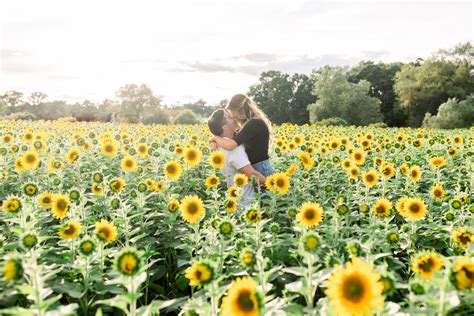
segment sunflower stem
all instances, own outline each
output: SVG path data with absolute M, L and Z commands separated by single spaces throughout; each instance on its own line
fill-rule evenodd
M 132 295 L 132 299 L 130 305 L 130 314 L 131 316 L 135 316 L 136 314 L 136 297 L 134 285 L 134 277 L 132 276 L 131 275 L 130 291 L 131 289 L 130 294 Z
M 308 307 L 313 308 L 313 297 L 312 278 L 312 266 L 313 264 L 312 255 L 310 254 L 306 256 L 306 258 L 308 271 L 307 272 L 307 281 L 308 291 L 307 296 L 306 298 Z

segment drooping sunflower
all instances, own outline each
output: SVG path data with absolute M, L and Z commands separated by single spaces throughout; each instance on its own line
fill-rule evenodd
M 328 279 L 325 283 L 328 288 L 325 293 L 330 299 L 330 304 L 335 310 L 335 315 L 370 315 L 377 311 L 383 309 L 384 299 L 382 295 L 383 287 L 380 281 L 380 275 L 374 272 L 373 265 L 369 263 L 361 261 L 357 257 L 353 257 L 351 262 L 347 263 L 345 268 L 340 266 L 334 270 Z
M 123 189 L 125 185 L 125 181 L 121 178 L 118 178 L 114 180 L 109 184 L 110 189 L 117 193 L 121 192 Z
M 403 196 L 399 198 L 396 203 L 396 209 L 399 214 L 405 217 L 404 212 L 405 214 L 404 206 L 406 202 L 409 198 L 408 196 Z
M 218 186 L 220 182 L 220 180 L 218 176 L 214 174 L 206 178 L 205 184 L 206 188 L 214 188 Z
M 471 258 L 464 256 L 460 256 L 462 257 L 458 257 L 453 266 L 451 273 L 450 279 L 454 286 L 459 290 L 468 290 L 474 288 L 474 263 Z
M 362 177 L 363 182 L 369 187 L 372 187 L 377 184 L 378 178 L 379 178 L 377 172 L 374 170 L 369 170 L 369 171 L 363 174 Z
M 431 188 L 431 196 L 434 198 L 438 201 L 442 200 L 442 199 L 445 195 L 445 191 L 442 185 L 438 183 L 439 184 L 437 184 Z
M 413 221 L 417 221 L 422 219 L 425 215 L 426 211 L 426 206 L 424 202 L 424 201 L 419 198 L 407 198 L 403 206 L 403 211 L 402 216 L 406 217 L 405 218 Z
M 389 178 L 394 176 L 395 174 L 395 169 L 393 164 L 389 162 L 383 162 L 381 165 L 381 173 L 384 178 Z
M 416 165 L 413 165 L 409 170 L 409 176 L 412 181 L 416 182 L 420 180 L 421 179 L 421 175 L 422 173 L 420 167 Z
M 193 147 L 190 147 L 185 150 L 183 157 L 185 163 L 191 167 L 195 166 L 196 165 L 200 162 L 201 156 L 202 155 L 201 151 Z
M 213 151 L 209 157 L 210 163 L 214 168 L 216 168 L 220 169 L 224 166 L 225 162 L 225 157 L 223 153 L 219 151 Z
M 66 161 L 70 164 L 74 163 L 79 157 L 80 155 L 80 149 L 76 146 L 74 147 L 72 147 L 66 154 Z
M 442 258 L 435 252 L 419 252 L 414 258 L 412 262 L 412 269 L 415 273 L 419 274 L 425 278 L 432 279 L 434 272 L 438 271 L 442 268 L 443 264 Z
M 21 201 L 19 199 L 15 198 L 11 197 L 13 198 L 9 198 L 3 201 L 2 205 L 2 209 L 7 212 L 14 213 L 16 213 L 21 209 L 22 205 Z
M 440 156 L 435 156 L 437 157 L 434 157 L 429 160 L 429 164 L 431 168 L 439 168 L 445 165 L 446 163 L 446 159 L 444 157 Z
M 96 195 L 102 195 L 104 193 L 104 189 L 103 188 L 98 185 L 100 184 L 94 183 L 92 187 L 92 192 Z
M 322 222 L 324 215 L 324 211 L 319 203 L 311 202 L 304 202 L 301 206 L 296 216 L 296 220 L 300 225 L 308 227 L 313 227 L 317 226 Z
M 474 243 L 474 234 L 464 228 L 458 228 L 454 230 L 453 230 L 451 234 L 452 239 L 463 248 L 468 248 L 469 244 L 470 243 Z
M 23 276 L 23 268 L 22 264 L 21 259 L 16 257 L 13 257 L 6 260 L 3 267 L 3 274 L 4 278 L 11 281 L 18 280 Z
M 301 163 L 305 168 L 309 170 L 313 168 L 314 164 L 314 162 L 309 153 L 304 151 L 302 151 L 298 153 L 298 158 L 299 158 Z
M 233 180 L 234 180 L 234 185 L 240 188 L 244 187 L 248 182 L 248 179 L 246 175 L 245 174 L 237 173 L 236 173 Z
M 79 222 L 75 221 L 70 221 L 62 227 L 59 232 L 59 236 L 65 239 L 72 239 L 76 237 L 79 234 L 81 226 Z
M 210 263 L 205 261 L 199 261 L 194 263 L 189 267 L 185 271 L 185 276 L 189 281 L 189 286 L 199 286 L 209 284 L 215 277 L 215 273 L 214 269 Z
M 68 197 L 62 194 L 53 194 L 51 204 L 51 211 L 52 211 L 55 218 L 60 219 L 64 218 L 69 209 L 70 205 L 70 202 Z
M 273 174 L 273 181 L 275 190 L 277 191 L 279 195 L 284 195 L 288 192 L 290 185 L 290 180 L 286 174 L 282 172 L 278 173 Z
M 24 164 L 23 159 L 22 157 L 18 157 L 15 161 L 15 169 L 17 172 L 21 172 L 25 170 L 26 168 Z
M 162 192 L 166 191 L 166 186 L 167 182 L 166 181 L 161 179 L 161 180 L 156 181 L 154 187 L 156 192 Z
M 182 219 L 191 224 L 196 224 L 198 220 L 205 216 L 205 211 L 204 204 L 200 198 L 196 195 L 189 195 L 182 199 L 180 205 L 181 215 Z
M 172 160 L 174 161 L 170 161 L 165 164 L 163 169 L 166 176 L 167 177 L 171 180 L 173 181 L 178 179 L 181 175 L 182 171 L 182 165 L 178 161 Z
M 291 177 L 297 169 L 298 166 L 295 164 L 290 165 L 285 172 L 287 176 Z
M 229 187 L 227 191 L 230 198 L 237 199 L 239 198 L 239 188 L 235 186 L 230 186 L 232 187 Z
M 128 156 L 124 156 L 121 160 L 121 169 L 128 172 L 134 171 L 137 168 L 137 164 L 135 159 L 133 156 L 127 155 Z
M 385 198 L 381 198 L 377 200 L 373 207 L 373 213 L 378 217 L 386 217 L 391 215 L 391 211 L 392 205 L 391 201 Z
M 115 269 L 121 274 L 125 276 L 133 276 L 140 272 L 140 270 L 143 265 L 143 261 L 142 256 L 135 248 L 130 247 L 126 247 L 120 251 L 116 258 L 115 263 Z
M 29 150 L 23 154 L 23 158 L 22 160 L 24 167 L 28 168 L 29 169 L 34 169 L 38 167 L 40 163 L 39 155 L 38 155 L 37 151 L 33 150 Z
M 249 277 L 243 277 L 233 280 L 232 285 L 229 289 L 226 296 L 222 299 L 222 303 L 221 307 L 222 311 L 222 315 L 245 316 L 256 316 L 260 315 L 263 309 L 263 300 L 261 295 L 256 288 L 257 285 L 255 281 Z
M 178 211 L 179 205 L 179 201 L 178 201 L 175 199 L 171 199 L 168 203 L 168 211 L 172 213 L 176 212 L 177 209 Z
M 253 209 L 248 209 L 245 214 L 245 218 L 247 222 L 247 223 L 252 224 L 257 222 L 260 221 L 261 217 L 259 210 Z
M 111 242 L 115 240 L 117 236 L 117 229 L 114 224 L 104 219 L 101 219 L 100 222 L 96 222 L 95 225 L 95 233 L 98 239 L 104 242 Z

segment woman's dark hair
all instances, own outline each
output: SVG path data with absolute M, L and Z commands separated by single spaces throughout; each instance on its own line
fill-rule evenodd
M 223 109 L 218 109 L 213 112 L 208 120 L 208 126 L 211 133 L 217 136 L 220 136 L 223 132 L 223 126 L 225 123 L 225 118 L 224 113 L 225 115 L 225 110 Z

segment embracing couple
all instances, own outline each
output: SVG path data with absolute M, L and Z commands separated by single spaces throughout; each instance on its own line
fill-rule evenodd
M 234 186 L 234 178 L 235 174 L 240 173 L 246 175 L 249 180 L 256 176 L 261 187 L 260 190 L 265 191 L 264 186 L 266 178 L 276 172 L 269 159 L 269 146 L 271 138 L 271 123 L 263 111 L 257 105 L 254 101 L 244 94 L 236 94 L 231 99 L 225 109 L 219 109 L 213 112 L 208 121 L 208 125 L 211 132 L 215 136 L 210 140 L 211 150 L 218 150 L 222 151 L 225 157 L 225 164 L 221 171 L 227 178 L 227 183 L 228 187 Z M 241 205 L 245 206 L 254 200 L 255 189 L 250 183 L 243 187 L 242 201 Z

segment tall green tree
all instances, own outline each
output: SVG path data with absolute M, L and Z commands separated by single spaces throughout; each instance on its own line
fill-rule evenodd
M 133 84 L 128 84 L 118 89 L 116 96 L 120 99 L 119 115 L 121 116 L 129 118 L 133 120 L 141 121 L 145 115 L 145 111 L 152 111 L 157 109 L 161 107 L 161 99 L 159 96 L 155 96 L 152 89 L 148 85 L 144 84 L 139 85 Z
M 359 64 L 349 70 L 348 77 L 348 81 L 355 83 L 357 83 L 362 80 L 366 80 L 370 82 L 369 96 L 375 97 L 381 101 L 380 109 L 383 116 L 383 121 L 389 126 L 404 126 L 406 122 L 406 115 L 398 103 L 396 94 L 393 87 L 395 80 L 395 74 L 400 71 L 403 65 L 402 63 L 393 63 L 387 64 L 380 62 L 376 64 L 371 61 L 361 61 Z
M 465 46 L 459 45 L 452 50 L 435 52 L 432 57 L 426 60 L 420 65 L 405 65 L 396 75 L 394 88 L 401 105 L 408 112 L 408 125 L 416 127 L 420 126 L 426 113 L 436 115 L 440 105 L 445 102 L 450 98 L 455 98 L 462 101 L 468 95 L 474 92 L 474 80 L 472 60 L 472 46 L 466 44 Z
M 309 117 L 306 108 L 309 104 L 315 101 L 315 97 L 311 93 L 313 84 L 309 77 L 303 74 L 295 74 L 291 75 L 273 70 L 264 72 L 260 75 L 258 83 L 250 87 L 248 93 L 259 106 L 268 116 L 273 123 L 280 124 L 286 122 L 298 124 L 303 124 L 309 122 Z
M 313 73 L 315 84 L 313 94 L 317 96 L 317 101 L 308 106 L 311 123 L 330 118 L 341 118 L 351 125 L 367 125 L 371 123 L 379 122 L 383 119 L 380 110 L 380 100 L 369 95 L 370 82 L 363 80 L 356 83 L 352 83 L 347 80 L 347 69 L 339 67 L 325 67 Z

